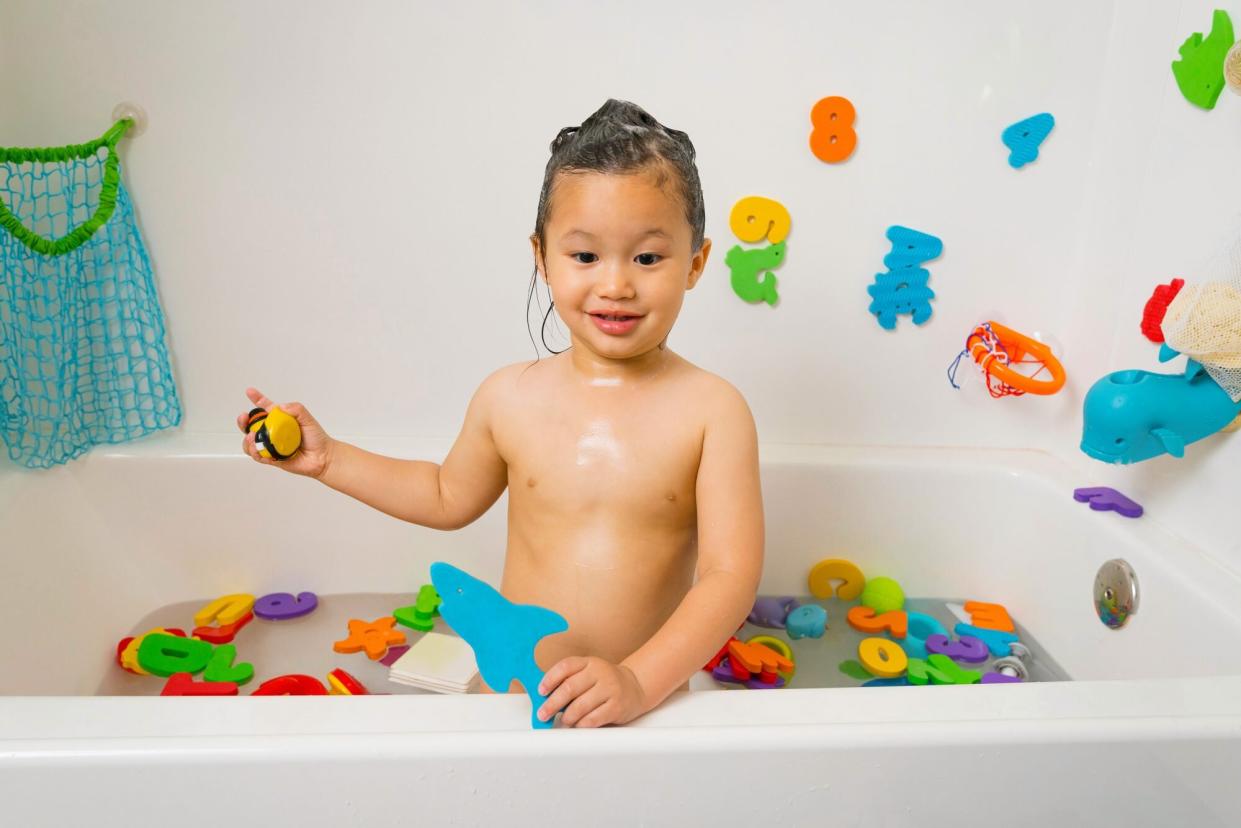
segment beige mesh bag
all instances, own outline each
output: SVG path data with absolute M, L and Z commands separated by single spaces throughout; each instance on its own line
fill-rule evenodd
M 1241 238 L 1229 248 L 1203 267 L 1199 278 L 1186 277 L 1186 284 L 1169 305 L 1162 324 L 1162 329 L 1168 346 L 1202 364 L 1207 372 L 1229 395 L 1234 402 L 1241 401 Z

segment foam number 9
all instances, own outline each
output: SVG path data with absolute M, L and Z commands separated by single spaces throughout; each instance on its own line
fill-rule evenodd
M 855 109 L 848 99 L 836 95 L 819 100 L 811 110 L 811 120 L 813 127 L 809 140 L 811 150 L 816 157 L 827 163 L 839 163 L 848 158 L 855 149 L 857 138 L 855 131 L 851 128 L 856 116 Z
M 785 240 L 791 228 L 791 218 L 786 208 L 775 200 L 758 196 L 750 196 L 741 199 L 734 206 L 730 214 L 730 229 L 739 240 L 753 244 L 766 239 L 774 245 Z

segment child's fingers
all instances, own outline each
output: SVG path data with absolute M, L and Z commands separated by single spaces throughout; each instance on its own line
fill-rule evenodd
M 596 683 L 582 694 L 577 696 L 567 707 L 561 717 L 561 722 L 564 726 L 573 727 L 581 727 L 590 726 L 584 721 L 588 716 L 596 711 L 601 710 L 611 697 Z
M 274 461 L 264 457 L 258 451 L 253 433 L 247 433 L 243 438 L 243 451 L 256 461 L 262 464 L 270 464 Z
M 570 676 L 582 670 L 587 665 L 587 659 L 583 657 L 567 657 L 559 661 L 546 672 L 538 687 L 539 695 L 548 695 L 563 681 Z
M 618 719 L 619 703 L 613 698 L 609 698 L 589 713 L 578 720 L 573 726 L 577 728 L 597 728 L 616 723 Z
M 294 417 L 301 425 L 309 425 L 312 421 L 301 402 L 289 402 L 281 405 L 282 410 Z
M 561 682 L 540 707 L 538 713 L 540 720 L 547 721 L 554 717 L 557 712 L 564 709 L 577 698 L 591 689 L 596 684 L 596 677 L 587 672 L 578 672 Z
M 269 410 L 274 404 L 269 398 L 264 395 L 258 390 L 249 386 L 246 390 L 247 396 L 255 405 Z

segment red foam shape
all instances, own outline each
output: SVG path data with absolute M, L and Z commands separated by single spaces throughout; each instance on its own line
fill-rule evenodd
M 1185 283 L 1183 279 L 1175 278 L 1168 285 L 1161 284 L 1156 286 L 1151 296 L 1145 304 L 1141 326 L 1142 333 L 1151 341 L 1157 343 L 1163 343 L 1165 338 L 1161 327 L 1169 305 L 1183 287 Z
M 729 640 L 723 645 L 717 653 L 703 668 L 705 670 L 709 672 L 713 671 L 721 662 L 727 654 L 731 642 L 739 640 L 734 636 L 730 636 Z
M 369 695 L 370 693 L 364 685 L 348 672 L 340 668 L 335 668 L 329 674 L 333 676 L 353 695 Z
M 302 695 L 327 695 L 327 690 L 319 680 L 311 676 L 300 674 L 292 674 L 276 677 L 262 683 L 251 695 L 259 696 Z
M 239 631 L 254 619 L 253 612 L 248 612 L 232 624 L 216 626 L 202 626 L 194 628 L 193 635 L 201 640 L 214 644 L 222 644 L 231 643 Z M 180 632 L 181 637 L 185 635 Z
M 118 644 L 116 650 L 116 660 L 117 664 L 130 673 L 136 675 L 141 675 L 141 674 L 124 666 L 122 659 L 123 652 L 129 644 L 134 640 L 134 636 L 129 636 L 122 639 Z M 186 637 L 185 632 L 178 628 L 165 628 L 167 633 L 180 637 Z
M 238 696 L 238 686 L 232 682 L 217 682 L 195 681 L 190 673 L 176 673 L 171 675 L 161 692 L 161 696 Z

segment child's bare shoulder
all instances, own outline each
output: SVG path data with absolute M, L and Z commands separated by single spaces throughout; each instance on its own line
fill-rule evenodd
M 747 420 L 752 419 L 749 407 L 743 395 L 731 382 L 682 358 L 682 386 L 686 399 L 702 414 L 705 422 L 721 418 L 741 418 Z
M 536 360 L 528 360 L 507 365 L 495 370 L 483 380 L 479 387 L 477 394 L 492 401 L 496 401 L 512 393 L 527 370 L 536 364 Z

